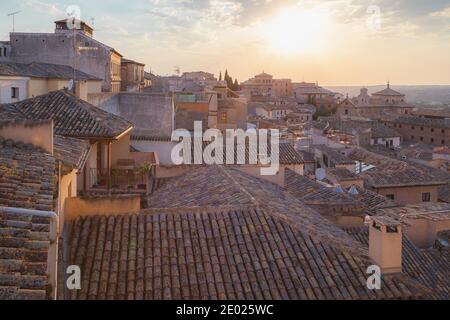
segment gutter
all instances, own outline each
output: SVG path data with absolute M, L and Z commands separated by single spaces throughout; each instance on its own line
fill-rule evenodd
M 56 301 L 57 279 L 57 275 L 58 235 L 58 217 L 56 213 L 51 211 L 42 211 L 27 209 L 20 208 L 0 207 L 0 212 L 4 212 L 4 213 L 22 216 L 29 216 L 46 218 L 50 218 L 50 245 L 48 251 L 47 272 L 49 279 L 49 283 L 51 287 L 51 298 Z

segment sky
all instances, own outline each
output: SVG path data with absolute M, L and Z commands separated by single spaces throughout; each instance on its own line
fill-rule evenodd
M 202 70 L 216 74 L 227 69 L 231 75 L 243 81 L 263 71 L 271 74 L 276 78 L 288 78 L 298 81 L 318 82 L 323 85 L 363 86 L 383 84 L 389 81 L 395 85 L 450 84 L 450 0 L 241 0 L 114 0 L 104 1 L 82 0 L 9 0 L 0 2 L 0 40 L 8 40 L 13 20 L 6 14 L 20 10 L 15 23 L 17 32 L 53 32 L 53 21 L 65 18 L 68 6 L 79 6 L 82 20 L 94 26 L 94 37 L 117 50 L 127 58 L 137 60 L 146 64 L 146 69 L 161 75 L 173 75 L 177 66 L 182 72 Z

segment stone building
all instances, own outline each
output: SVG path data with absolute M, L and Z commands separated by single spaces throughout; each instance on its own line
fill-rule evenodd
M 102 85 L 102 91 L 109 92 L 119 92 L 121 87 L 121 54 L 114 49 L 98 41 L 93 38 L 93 29 L 81 21 L 80 28 L 73 30 L 69 30 L 65 20 L 55 22 L 56 27 L 54 33 L 25 33 L 15 32 L 10 34 L 10 40 L 8 45 L 11 47 L 9 56 L 6 61 L 18 63 L 29 63 L 36 62 L 71 66 L 76 69 L 103 80 Z
M 407 103 L 405 95 L 390 88 L 390 84 L 388 82 L 387 88 L 371 95 L 368 94 L 368 90 L 366 88 L 362 88 L 360 93 L 357 97 L 351 98 L 347 97 L 337 105 L 337 115 L 340 117 L 356 117 L 372 119 L 379 119 L 387 115 L 398 115 L 411 114 L 414 107 Z
M 436 146 L 450 146 L 450 118 L 423 117 L 407 115 L 396 117 L 384 117 L 382 121 L 388 126 L 402 134 L 404 140 L 410 142 L 417 142 L 424 143 Z
M 78 97 L 84 100 L 88 100 L 88 94 L 95 93 L 100 93 L 102 88 L 102 79 L 90 75 L 78 70 L 74 70 L 71 66 L 42 63 L 35 62 L 28 64 L 0 62 L 0 103 L 13 103 L 45 94 L 72 86 L 71 90 Z M 74 77 L 73 85 L 69 84 Z
M 293 91 L 292 82 L 290 79 L 274 79 L 272 75 L 271 75 L 264 72 L 257 75 L 253 78 L 241 83 L 241 89 L 249 99 L 252 96 L 282 97 L 287 97 L 292 96 Z
M 138 92 L 142 91 L 145 86 L 146 88 L 146 81 L 144 73 L 145 64 L 140 63 L 135 61 L 123 58 L 121 61 L 121 91 L 126 92 Z
M 399 205 L 405 205 L 416 204 L 426 202 L 437 202 L 439 197 L 439 189 L 448 184 L 450 176 L 443 171 L 439 170 L 423 165 L 398 160 L 370 152 L 361 148 L 354 148 L 347 156 L 356 162 L 356 173 L 363 178 L 366 187 L 392 200 Z

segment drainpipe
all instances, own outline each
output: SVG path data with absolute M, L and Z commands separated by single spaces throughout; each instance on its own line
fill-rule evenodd
M 50 246 L 48 252 L 47 271 L 49 279 L 49 283 L 51 287 L 51 298 L 56 301 L 57 281 L 57 261 L 58 233 L 58 217 L 55 212 L 45 211 L 41 211 L 28 209 L 18 208 L 0 207 L 0 212 L 4 212 L 4 213 L 22 216 L 32 216 L 37 217 L 50 218 Z

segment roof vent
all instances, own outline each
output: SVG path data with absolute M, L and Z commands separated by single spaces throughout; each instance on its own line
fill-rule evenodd
M 359 195 L 359 193 L 355 185 L 351 185 L 353 186 L 349 189 L 349 192 L 350 194 L 355 196 Z

